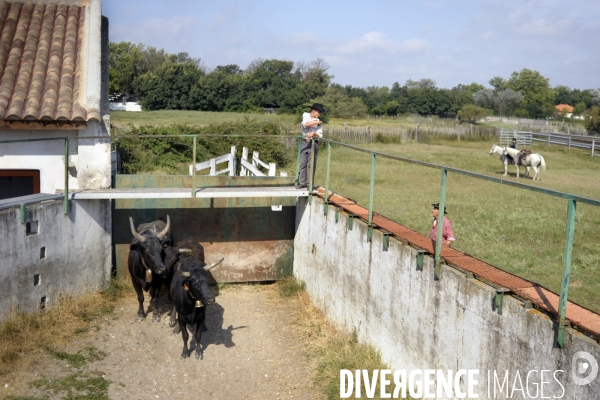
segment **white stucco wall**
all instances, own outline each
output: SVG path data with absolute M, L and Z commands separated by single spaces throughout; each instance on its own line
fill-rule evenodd
M 69 137 L 69 190 L 108 188 L 111 182 L 110 157 L 110 140 L 81 139 L 77 138 L 91 136 L 102 137 L 107 135 L 104 123 L 90 122 L 85 130 L 41 131 L 8 130 L 0 131 L 0 141 L 58 138 Z M 58 190 L 64 190 L 64 140 L 45 140 L 41 141 L 12 143 L 0 143 L 0 169 L 15 169 L 40 170 L 40 192 L 45 193 L 54 193 Z
M 29 205 L 26 210 L 27 222 L 38 221 L 38 233 L 34 235 L 26 235 L 26 225 L 21 223 L 20 208 L 0 210 L 0 231 L 3 235 L 0 244 L 0 319 L 6 317 L 14 306 L 21 312 L 35 312 L 40 306 L 42 297 L 46 296 L 46 307 L 52 306 L 61 293 L 76 296 L 92 290 L 104 288 L 110 279 L 112 266 L 111 255 L 111 234 L 110 201 L 82 201 L 72 202 L 69 214 L 64 215 L 63 202 L 59 200 L 48 203 Z M 45 248 L 46 258 L 40 259 L 40 253 L 41 247 Z M 39 284 L 34 286 L 34 276 L 39 274 Z
M 479 369 L 477 392 L 480 398 L 487 398 L 487 371 L 496 371 L 503 376 L 508 370 L 511 388 L 518 372 L 524 383 L 528 372 L 534 370 L 567 371 L 558 375 L 566 390 L 563 399 L 597 399 L 600 392 L 600 376 L 589 385 L 579 386 L 573 383 L 571 372 L 573 355 L 579 351 L 587 351 L 600 363 L 600 347 L 596 341 L 568 328 L 563 349 L 556 346 L 553 321 L 543 313 L 532 309 L 525 309 L 519 300 L 505 295 L 502 316 L 492 307 L 495 289 L 475 279 L 468 279 L 462 272 L 443 265 L 441 281 L 434 280 L 434 265 L 431 257 L 425 256 L 423 271 L 417 269 L 416 250 L 391 238 L 388 252 L 383 250 L 383 235 L 375 230 L 372 242 L 367 242 L 367 225 L 355 219 L 353 230 L 347 230 L 347 215 L 342 212 L 336 224 L 334 206 L 324 217 L 322 200 L 315 198 L 310 206 L 305 199 L 300 199 L 297 209 L 297 230 L 294 246 L 294 275 L 306 283 L 306 290 L 314 304 L 324 312 L 330 320 L 347 333 L 356 329 L 360 341 L 371 344 L 380 351 L 384 362 L 393 370 L 436 369 L 444 370 Z M 547 374 L 544 397 L 560 396 L 562 388 Z M 497 393 L 497 399 L 511 398 Z M 539 373 L 533 381 L 541 382 Z M 523 398 L 518 391 L 513 398 Z M 532 395 L 535 388 L 530 385 Z

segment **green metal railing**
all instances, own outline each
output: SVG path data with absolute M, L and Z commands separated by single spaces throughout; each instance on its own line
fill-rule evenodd
M 291 138 L 297 137 L 299 141 L 296 175 L 296 184 L 298 179 L 300 159 L 300 152 L 302 135 L 290 136 L 262 135 L 253 135 L 231 134 L 227 135 L 205 134 L 185 134 L 183 135 L 124 135 L 115 137 L 111 136 L 100 137 L 96 136 L 77 136 L 76 140 L 100 140 L 111 141 L 115 139 L 128 138 L 168 138 L 183 137 L 192 138 L 193 143 L 192 158 L 193 165 L 192 186 L 192 197 L 196 199 L 196 190 L 195 177 L 197 153 L 197 139 L 199 136 L 206 137 L 216 137 L 221 138 L 225 137 L 238 138 L 268 138 L 272 139 Z M 69 142 L 70 138 L 66 137 L 58 137 L 54 138 L 18 139 L 12 140 L 0 141 L 0 144 L 20 143 L 46 141 L 60 140 L 64 140 L 64 198 L 63 202 L 64 206 L 64 213 L 67 214 L 69 209 L 68 194 L 69 190 L 68 179 L 69 149 Z M 23 221 L 25 216 L 24 209 L 25 205 L 21 206 L 22 213 L 21 217 Z M 311 170 L 314 170 L 314 165 L 311 164 Z
M 368 225 L 368 235 L 367 240 L 372 240 L 373 224 L 373 207 L 376 158 L 380 157 L 441 170 L 441 183 L 439 205 L 442 217 L 437 227 L 437 237 L 434 257 L 435 263 L 435 279 L 441 279 L 441 263 L 443 219 L 448 172 L 548 195 L 568 200 L 567 214 L 566 237 L 563 260 L 563 269 L 559 307 L 559 328 L 557 338 L 559 345 L 563 347 L 569 281 L 570 277 L 576 208 L 577 202 L 600 207 L 600 201 L 567 193 L 551 190 L 455 168 L 420 161 L 373 151 L 339 142 L 327 139 L 319 139 L 327 145 L 327 158 L 324 207 L 324 213 L 327 213 L 329 201 L 329 192 L 331 168 L 332 145 L 348 148 L 356 151 L 371 154 L 371 170 L 369 194 Z M 77 137 L 77 139 L 110 140 L 124 138 L 163 138 L 186 137 L 193 139 L 193 150 L 192 159 L 195 171 L 197 152 L 197 136 L 207 137 L 258 138 L 280 139 L 285 138 L 298 138 L 298 146 L 295 183 L 298 184 L 301 155 L 302 135 L 288 136 L 264 135 L 237 135 L 191 134 L 189 135 L 126 135 L 115 137 L 99 137 L 93 136 Z M 0 141 L 0 144 L 9 143 L 29 142 L 55 140 L 64 140 L 65 169 L 64 212 L 68 214 L 68 175 L 69 153 L 69 138 L 65 137 L 58 138 L 28 139 Z M 314 182 L 314 138 L 311 153 L 309 177 L 310 185 L 308 200 L 311 204 L 313 195 L 312 190 Z M 195 179 L 192 177 L 192 196 L 195 197 Z M 336 220 L 339 212 L 336 208 Z
M 439 202 L 440 218 L 438 216 L 437 235 L 434 258 L 435 262 L 435 279 L 441 279 L 441 263 L 443 220 L 448 172 L 522 189 L 568 200 L 566 231 L 566 237 L 563 260 L 563 269 L 559 307 L 559 327 L 557 335 L 558 345 L 563 346 L 566 322 L 566 309 L 568 297 L 568 289 L 571 271 L 572 250 L 575 224 L 576 204 L 579 202 L 600 207 L 600 201 L 567 193 L 547 189 L 516 182 L 459 169 L 387 154 L 366 149 L 327 139 L 319 139 L 327 143 L 328 148 L 325 193 L 325 209 L 328 204 L 330 177 L 331 170 L 330 166 L 332 145 L 343 147 L 371 155 L 371 174 L 369 194 L 368 225 L 368 235 L 367 240 L 372 240 L 372 224 L 375 169 L 375 163 L 376 157 L 385 158 L 441 170 L 441 185 Z M 313 194 L 309 191 L 309 203 Z

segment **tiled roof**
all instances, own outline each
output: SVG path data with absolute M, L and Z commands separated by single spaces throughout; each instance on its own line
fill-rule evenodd
M 82 51 L 83 47 L 85 7 L 64 4 L 0 1 L 0 119 L 22 121 L 81 121 L 100 120 L 100 112 L 96 109 L 85 109 L 82 99 L 83 95 L 83 74 L 84 64 Z
M 560 104 L 555 106 L 555 107 L 559 112 L 563 113 L 568 112 L 566 113 L 571 113 L 575 110 L 574 109 L 572 106 L 565 104 Z

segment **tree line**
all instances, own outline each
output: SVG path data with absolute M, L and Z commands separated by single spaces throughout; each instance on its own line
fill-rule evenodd
M 298 113 L 313 101 L 323 103 L 330 112 L 328 116 L 341 118 L 362 117 L 368 114 L 382 115 L 416 114 L 458 118 L 464 121 L 477 120 L 486 115 L 514 116 L 524 118 L 544 118 L 556 115 L 555 104 L 569 104 L 575 108 L 574 115 L 598 112 L 592 108 L 600 106 L 600 89 L 574 89 L 564 86 L 551 87 L 549 81 L 537 71 L 526 69 L 513 72 L 509 78 L 493 77 L 489 82 L 491 89 L 477 83 L 460 84 L 450 89 L 438 87 L 432 79 L 408 80 L 403 84 L 396 82 L 390 86 L 370 86 L 365 88 L 332 83 L 334 76 L 328 73 L 329 67 L 321 58 L 310 62 L 297 62 L 273 59 L 256 59 L 244 69 L 235 64 L 219 66 L 209 71 L 201 60 L 190 57 L 187 53 L 171 54 L 153 47 L 127 42 L 109 44 L 109 82 L 111 95 L 139 95 L 142 106 L 148 110 L 166 109 L 245 112 L 273 108 L 282 113 Z

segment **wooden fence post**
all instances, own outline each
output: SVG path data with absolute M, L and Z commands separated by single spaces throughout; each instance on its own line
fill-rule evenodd
M 248 157 L 248 148 L 243 146 L 242 159 L 243 160 L 247 161 Z M 247 172 L 246 167 L 242 164 L 240 171 L 240 176 L 247 176 Z
M 237 167 L 236 164 L 236 152 L 237 154 L 236 146 L 231 146 L 231 150 L 229 164 L 229 176 L 236 176 Z

